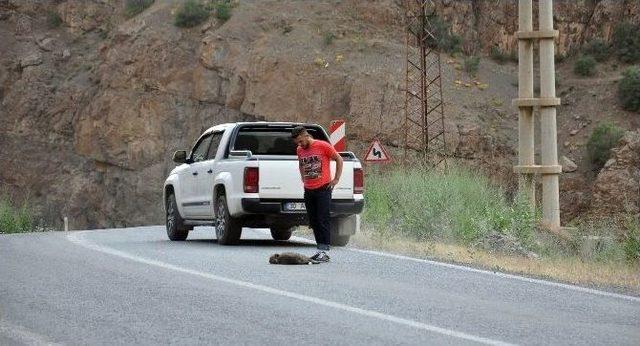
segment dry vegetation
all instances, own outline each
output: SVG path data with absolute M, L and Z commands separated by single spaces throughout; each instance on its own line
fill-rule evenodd
M 358 248 L 382 251 L 419 258 L 433 259 L 473 266 L 496 271 L 505 272 L 565 282 L 574 284 L 620 290 L 640 295 L 640 263 L 626 263 L 585 261 L 577 257 L 544 257 L 536 259 L 471 248 L 464 246 L 434 241 L 423 241 L 417 242 L 400 235 L 382 237 L 376 232 L 364 227 L 351 241 L 351 246 Z

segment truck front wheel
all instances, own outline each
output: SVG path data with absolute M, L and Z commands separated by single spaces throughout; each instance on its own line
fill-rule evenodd
M 190 228 L 183 224 L 184 221 L 181 216 L 178 210 L 176 200 L 174 194 L 170 194 L 167 199 L 166 216 L 166 227 L 168 238 L 173 241 L 183 241 L 187 238 Z

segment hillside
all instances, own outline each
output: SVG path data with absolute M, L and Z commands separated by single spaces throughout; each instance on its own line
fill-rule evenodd
M 124 1 L 26 1 L 0 0 L 0 120 L 0 161 L 0 188 L 15 198 L 29 200 L 45 223 L 59 227 L 62 214 L 69 216 L 73 229 L 162 223 L 161 185 L 173 165 L 170 158 L 174 150 L 188 148 L 203 129 L 220 122 L 261 119 L 277 121 L 309 121 L 327 125 L 332 118 L 346 118 L 350 149 L 362 156 L 367 143 L 377 136 L 396 153 L 400 152 L 404 77 L 404 50 L 403 13 L 396 1 L 235 1 L 230 18 L 225 21 L 212 17 L 192 29 L 178 28 L 172 23 L 181 1 L 156 0 L 151 7 L 130 18 L 124 14 Z M 515 47 L 516 1 L 437 1 L 436 12 L 463 38 L 462 51 L 484 53 L 476 79 L 460 69 L 464 56 L 443 55 L 447 144 L 453 160 L 491 172 L 495 181 L 513 189 L 515 180 L 511 167 L 516 160 L 517 114 L 510 101 L 517 93 L 516 62 L 498 64 L 487 56 L 494 46 L 508 54 Z M 619 185 L 610 182 L 594 189 L 597 177 L 586 156 L 586 141 L 597 124 L 608 120 L 629 131 L 640 129 L 640 115 L 622 110 L 616 98 L 616 85 L 626 65 L 614 62 L 599 64 L 596 76 L 584 78 L 573 74 L 574 56 L 568 54 L 596 37 L 611 41 L 613 26 L 624 19 L 640 24 L 640 6 L 637 1 L 556 1 L 556 22 L 561 34 L 558 44 L 559 56 L 570 56 L 558 64 L 559 94 L 563 101 L 558 118 L 559 155 L 573 159 L 578 169 L 561 177 L 563 221 L 599 209 L 608 212 Z M 630 145 L 631 160 L 619 159 L 620 171 L 631 172 L 624 191 L 631 191 L 630 212 L 640 212 L 640 201 L 633 201 L 640 179 L 633 156 L 639 146 Z M 487 90 L 475 87 L 472 79 L 488 84 Z

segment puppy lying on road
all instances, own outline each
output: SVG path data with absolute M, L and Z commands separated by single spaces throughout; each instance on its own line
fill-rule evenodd
M 312 264 L 316 264 L 321 263 L 301 254 L 289 252 L 285 252 L 277 255 L 277 253 L 270 256 L 269 261 L 270 264 L 281 264 L 289 265 Z

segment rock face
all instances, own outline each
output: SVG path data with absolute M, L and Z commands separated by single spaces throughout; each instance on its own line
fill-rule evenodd
M 627 132 L 621 140 L 618 147 L 612 150 L 613 153 L 611 159 L 606 163 L 604 168 L 599 173 L 594 185 L 592 205 L 592 212 L 600 214 L 628 214 L 635 215 L 640 214 L 640 130 Z
M 350 148 L 361 155 L 373 137 L 396 149 L 403 141 L 404 66 L 403 11 L 394 1 L 241 1 L 226 23 L 213 18 L 193 29 L 179 29 L 171 23 L 181 0 L 155 1 L 153 5 L 132 19 L 122 16 L 123 1 L 93 0 L 24 1 L 0 0 L 0 118 L 3 124 L 0 128 L 0 187 L 9 194 L 30 200 L 37 215 L 50 224 L 59 225 L 62 216 L 68 216 L 73 229 L 163 223 L 161 192 L 163 180 L 174 165 L 169 159 L 175 149 L 188 149 L 203 130 L 217 123 L 250 120 L 307 121 L 327 125 L 331 119 L 346 118 Z M 460 161 L 489 170 L 497 180 L 511 182 L 517 120 L 496 104 L 509 104 L 515 90 L 509 72 L 481 71 L 480 75 L 490 86 L 488 91 L 445 83 L 447 143 L 448 151 Z M 515 1 L 442 1 L 437 1 L 437 10 L 470 45 L 480 41 L 484 50 L 496 45 L 508 50 L 515 46 Z M 564 50 L 597 34 L 610 35 L 609 28 L 623 17 L 638 21 L 636 1 L 580 1 L 573 5 L 556 0 L 557 17 L 568 36 L 560 41 Z M 469 79 L 450 62 L 443 65 L 444 80 Z M 56 14 L 63 24 L 51 28 L 46 17 Z M 329 32 L 336 37 L 329 45 L 324 38 Z M 486 109 L 489 98 L 496 106 Z
M 576 171 L 578 167 L 576 163 L 572 160 L 565 156 L 562 156 L 560 160 L 561 165 L 562 167 L 562 171 L 567 173 L 571 173 Z
M 518 26 L 518 4 L 516 0 L 506 1 L 465 1 L 435 0 L 436 12 L 452 25 L 453 31 L 461 35 L 466 43 L 465 50 L 469 52 L 479 48 L 487 52 L 493 47 L 498 47 L 504 52 L 517 52 L 517 41 L 514 34 Z M 595 38 L 599 38 L 609 41 L 612 36 L 615 25 L 624 20 L 629 20 L 636 23 L 640 23 L 640 2 L 633 0 L 576 0 L 572 1 L 554 1 L 554 16 L 555 28 L 560 31 L 560 36 L 557 42 L 557 53 L 563 54 Z M 534 0 L 534 17 L 537 16 L 537 5 Z

